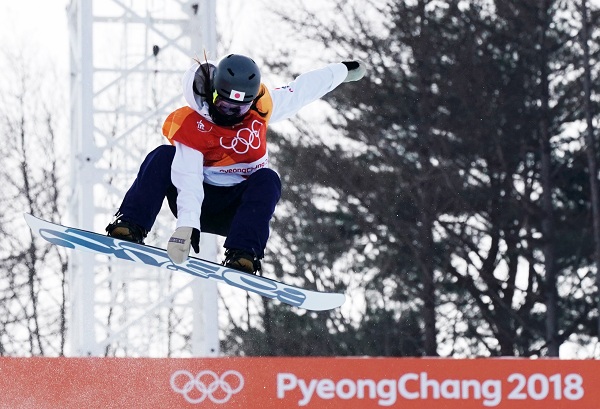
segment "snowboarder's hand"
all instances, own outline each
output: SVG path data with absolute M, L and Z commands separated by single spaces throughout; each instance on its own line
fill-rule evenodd
M 169 240 L 167 247 L 167 252 L 171 260 L 176 264 L 180 264 L 187 260 L 191 246 L 197 254 L 199 251 L 199 242 L 200 232 L 198 229 L 191 227 L 182 227 L 177 228 Z
M 365 75 L 366 71 L 366 67 L 365 63 L 359 60 L 352 61 L 343 61 L 342 63 L 347 67 L 348 71 L 347 78 L 342 82 L 350 82 L 360 80 Z

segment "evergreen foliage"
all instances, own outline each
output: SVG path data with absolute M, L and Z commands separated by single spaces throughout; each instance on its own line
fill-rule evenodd
M 277 271 L 288 271 L 306 287 L 325 287 L 341 291 L 357 287 L 366 304 L 358 319 L 340 311 L 306 315 L 272 303 L 263 304 L 260 325 L 247 331 L 239 329 L 227 335 L 224 351 L 248 355 L 517 356 L 555 355 L 563 341 L 583 342 L 596 335 L 597 312 L 589 183 L 580 126 L 585 116 L 582 101 L 582 55 L 579 40 L 581 14 L 574 1 L 533 1 L 433 1 L 419 0 L 378 2 L 339 2 L 336 17 L 346 23 L 334 25 L 318 14 L 280 14 L 298 35 L 340 51 L 337 60 L 359 58 L 369 62 L 368 76 L 356 83 L 343 84 L 325 99 L 335 110 L 327 131 L 299 123 L 298 135 L 270 134 L 278 152 L 273 158 L 284 182 L 284 196 L 276 214 L 268 263 Z M 592 42 L 593 93 L 598 101 L 597 45 Z M 592 10 L 592 37 L 598 34 L 597 11 Z M 274 60 L 272 67 L 280 72 L 283 62 Z M 598 119 L 598 105 L 592 107 L 594 117 Z

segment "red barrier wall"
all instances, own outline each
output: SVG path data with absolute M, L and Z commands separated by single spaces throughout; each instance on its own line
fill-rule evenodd
M 405 409 L 418 408 L 529 408 L 554 408 L 585 409 L 600 408 L 600 364 L 596 361 L 500 359 L 439 359 L 433 358 L 411 359 L 379 358 L 217 358 L 195 359 L 97 358 L 0 358 L 0 408 L 62 408 L 260 408 L 375 408 L 396 407 Z

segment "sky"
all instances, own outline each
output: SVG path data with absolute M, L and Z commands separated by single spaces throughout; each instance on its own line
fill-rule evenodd
M 0 37 L 4 46 L 10 49 L 21 48 L 39 54 L 40 60 L 52 61 L 59 70 L 68 70 L 69 62 L 69 36 L 67 10 L 71 0 L 1 0 L 0 5 Z M 244 1 L 228 0 L 218 2 L 218 15 L 232 22 L 226 26 L 234 39 L 233 46 L 239 49 L 248 48 L 248 36 L 243 34 L 249 26 L 254 24 L 258 10 L 262 7 L 262 2 L 257 0 Z M 110 5 L 110 0 L 104 2 Z M 5 62 L 0 59 L 0 64 Z
M 62 69 L 66 69 L 68 65 L 68 32 L 66 11 L 69 0 L 30 0 L 10 1 L 3 0 L 0 4 L 0 37 L 5 48 L 24 48 L 40 54 L 40 58 L 52 61 Z

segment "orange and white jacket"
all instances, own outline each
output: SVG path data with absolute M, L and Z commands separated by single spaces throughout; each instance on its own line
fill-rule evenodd
M 199 64 L 193 65 L 183 76 L 183 94 L 189 106 L 177 109 L 168 116 L 163 125 L 163 133 L 176 148 L 176 152 L 171 169 L 171 180 L 178 190 L 177 207 L 178 214 L 177 227 L 186 226 L 201 229 L 200 222 L 201 205 L 204 198 L 203 182 L 219 186 L 230 186 L 240 183 L 257 170 L 268 166 L 268 152 L 266 136 L 268 124 L 289 118 L 297 113 L 301 108 L 325 95 L 343 82 L 349 72 L 343 63 L 332 63 L 323 68 L 304 73 L 284 87 L 269 89 L 261 83 L 261 92 L 265 92 L 257 102 L 258 110 L 267 115 L 261 116 L 252 109 L 241 123 L 232 127 L 217 126 L 213 123 L 208 112 L 208 104 L 193 93 L 194 76 L 202 75 Z

